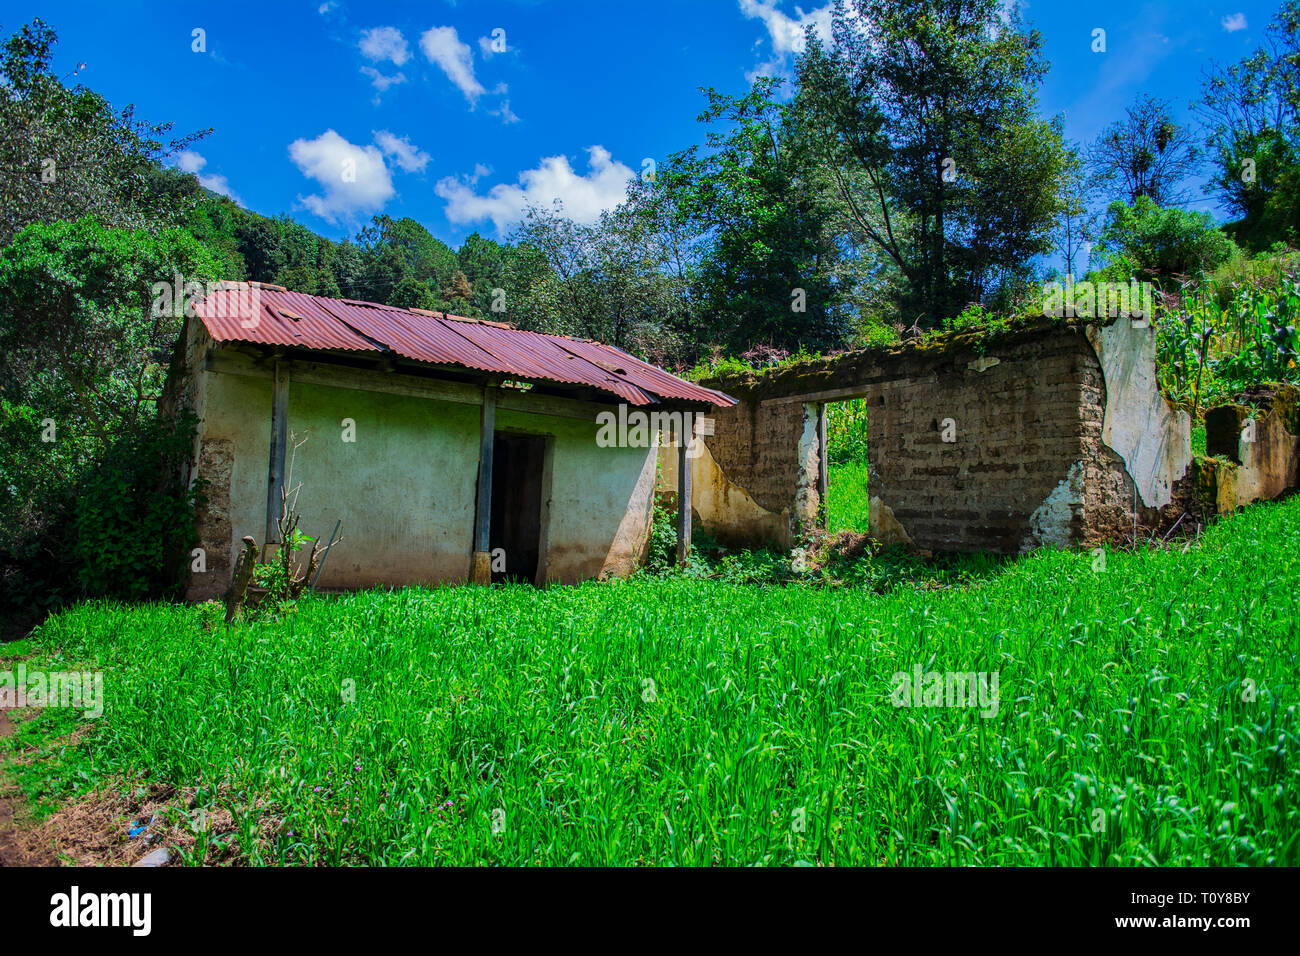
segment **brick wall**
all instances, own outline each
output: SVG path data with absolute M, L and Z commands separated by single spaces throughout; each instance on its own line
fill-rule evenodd
M 1099 361 L 1080 325 L 1055 322 L 978 338 L 955 334 L 924 345 L 860 352 L 829 361 L 806 363 L 759 376 L 732 376 L 708 383 L 742 400 L 734 409 L 714 409 L 715 433 L 705 441 L 721 469 L 767 510 L 797 514 L 796 498 L 808 483 L 807 462 L 799 457 L 798 446 L 807 424 L 804 398 L 864 396 L 868 402 L 869 494 L 878 497 L 918 548 L 939 551 L 993 550 L 1010 554 L 1042 543 L 1076 544 L 1086 538 L 1088 474 L 1112 473 L 1115 455 L 1101 444 L 1105 386 Z M 700 515 L 701 524 L 708 529 L 710 516 Z

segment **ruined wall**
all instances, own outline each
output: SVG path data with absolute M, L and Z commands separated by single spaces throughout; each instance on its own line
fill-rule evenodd
M 883 541 L 902 541 L 923 550 L 1020 552 L 1043 545 L 1081 545 L 1165 533 L 1185 520 L 1189 527 L 1251 501 L 1267 500 L 1300 486 L 1296 390 L 1290 387 L 1241 398 L 1244 403 L 1209 413 L 1210 458 L 1192 459 L 1190 416 L 1160 395 L 1156 379 L 1154 330 L 1143 323 L 1121 319 L 1111 322 L 1035 321 L 995 332 L 954 333 L 886 349 L 866 350 L 707 383 L 742 399 L 734 409 L 714 408 L 715 428 L 693 470 L 693 506 L 699 526 L 727 544 L 787 546 L 820 521 L 816 478 L 822 455 L 815 424 L 823 402 L 867 399 L 871 534 Z
M 1300 486 L 1300 389 L 1291 384 L 1272 388 L 1264 388 L 1237 397 L 1238 401 L 1206 411 L 1207 460 L 1199 478 L 1202 486 L 1214 502 L 1218 513 L 1227 513 L 1256 500 L 1270 500 Z
M 714 458 L 710 447 L 697 438 L 692 448 L 691 470 L 693 523 L 702 525 L 714 539 L 724 546 L 742 548 L 762 543 L 789 550 L 795 543 L 790 506 L 774 513 L 760 505 L 748 491 L 728 475 Z M 675 501 L 678 490 L 678 449 L 666 443 L 659 446 L 657 492 Z
M 324 589 L 353 589 L 379 585 L 429 584 L 466 581 L 470 566 L 478 466 L 480 408 L 476 405 L 367 390 L 295 382 L 290 365 L 287 425 L 295 440 L 308 436 L 294 457 L 292 482 L 303 483 L 298 502 L 303 532 L 327 538 L 340 518 L 344 541 L 332 550 L 319 582 Z M 655 463 L 652 449 L 602 448 L 596 444 L 597 422 L 499 408 L 496 429 L 549 436 L 549 501 L 543 502 L 543 580 L 569 583 L 600 576 L 627 575 L 640 561 L 650 529 Z M 208 504 L 199 514 L 201 544 L 207 553 L 208 573 L 192 575 L 188 596 L 192 601 L 219 597 L 227 586 L 243 535 L 252 535 L 260 544 L 265 534 L 272 386 L 270 378 L 252 374 L 253 360 L 227 355 L 227 361 L 246 366 L 246 374 L 199 371 L 202 417 L 195 470 L 208 484 Z M 343 419 L 355 424 L 355 441 L 343 441 Z
M 953 551 L 985 549 L 1012 552 L 1041 543 L 1065 543 L 1080 536 L 1084 515 L 1078 464 L 1087 457 L 1086 436 L 1102 428 L 1100 368 L 1081 326 L 1058 323 L 981 340 L 955 335 L 926 346 L 866 351 L 769 376 L 726 378 L 711 384 L 743 400 L 733 409 L 714 409 L 715 434 L 704 440 L 722 472 L 766 510 L 787 520 L 790 534 L 773 536 L 767 527 L 696 501 L 702 526 L 712 534 L 716 525 L 726 526 L 732 538 L 742 537 L 735 525 L 749 523 L 752 543 L 765 539 L 777 545 L 816 524 L 819 511 L 816 478 L 822 452 L 815 438 L 819 402 L 859 397 L 867 398 L 872 532 L 910 542 L 923 549 Z

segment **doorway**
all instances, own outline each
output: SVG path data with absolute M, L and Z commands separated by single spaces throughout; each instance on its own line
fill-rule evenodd
M 494 436 L 493 469 L 491 492 L 490 547 L 493 556 L 491 580 L 495 583 L 518 581 L 532 584 L 536 582 L 542 543 L 543 491 L 547 444 L 545 436 L 539 436 L 496 432 Z
M 864 533 L 869 531 L 869 500 L 868 417 L 870 413 L 866 397 L 825 404 L 822 413 L 825 426 L 825 471 L 824 525 L 829 532 L 849 531 Z

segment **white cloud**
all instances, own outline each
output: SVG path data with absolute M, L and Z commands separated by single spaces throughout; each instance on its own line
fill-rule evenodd
M 202 170 L 207 164 L 207 159 L 197 152 L 192 150 L 185 150 L 177 155 L 177 168 L 184 172 L 194 174 L 202 186 L 214 192 L 220 193 L 240 203 L 239 198 L 233 192 L 225 176 L 218 174 L 202 174 Z
M 368 59 L 379 62 L 388 61 L 399 67 L 405 64 L 410 57 L 407 41 L 398 28 L 390 26 L 371 28 L 363 32 L 359 46 L 361 53 Z
M 326 2 L 321 3 L 318 8 L 318 12 L 320 15 L 324 15 L 339 7 L 340 4 L 335 0 L 326 0 Z
M 490 115 L 501 117 L 502 123 L 507 125 L 519 122 L 520 118 L 511 110 L 509 99 L 504 99 L 499 109 L 489 111 Z
M 1239 31 L 1247 28 L 1248 24 L 1245 14 L 1239 12 L 1237 13 L 1224 16 L 1221 21 L 1222 28 L 1228 33 Z
M 404 84 L 407 78 L 400 71 L 393 76 L 388 76 L 369 66 L 363 66 L 360 71 L 371 79 L 372 84 L 379 92 L 385 92 L 390 86 Z
M 543 158 L 538 167 L 520 172 L 517 185 L 497 184 L 482 196 L 474 188 L 478 179 L 487 172 L 481 166 L 476 168 L 474 176 L 462 179 L 446 178 L 436 183 L 435 192 L 446 201 L 446 215 L 451 223 L 460 224 L 489 220 L 503 237 L 511 227 L 521 221 L 530 206 L 551 207 L 556 200 L 560 201 L 564 215 L 580 223 L 594 223 L 603 211 L 613 208 L 624 200 L 628 183 L 635 175 L 628 166 L 614 160 L 607 149 L 598 145 L 589 148 L 589 172 L 585 175 L 577 175 L 564 155 Z
M 420 38 L 420 48 L 431 63 L 436 64 L 461 91 L 472 106 L 486 90 L 475 77 L 471 47 L 461 42 L 454 27 L 434 27 L 425 32 Z
M 828 4 L 807 14 L 799 7 L 795 8 L 796 17 L 790 17 L 778 8 L 776 0 L 739 0 L 739 11 L 748 19 L 760 19 L 766 27 L 774 55 L 774 62 L 783 62 L 790 54 L 802 52 L 805 42 L 805 28 L 811 24 L 820 38 L 826 43 L 831 39 L 832 5 Z
M 299 196 L 299 200 L 308 210 L 335 225 L 342 219 L 352 219 L 361 214 L 378 212 L 395 193 L 390 172 L 379 148 L 373 145 L 362 147 L 349 142 L 332 129 L 328 129 L 314 140 L 298 139 L 289 145 L 289 155 L 304 176 L 317 181 L 323 188 L 323 195 Z
M 404 172 L 422 172 L 433 157 L 413 145 L 407 137 L 399 137 L 386 130 L 374 131 L 374 140 L 384 155 L 392 158 Z

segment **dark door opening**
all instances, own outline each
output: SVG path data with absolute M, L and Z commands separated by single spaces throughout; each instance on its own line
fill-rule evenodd
M 511 580 L 534 583 L 540 558 L 542 491 L 546 444 L 545 437 L 496 432 L 494 439 L 490 534 L 490 547 L 493 558 L 491 580 L 495 583 Z

